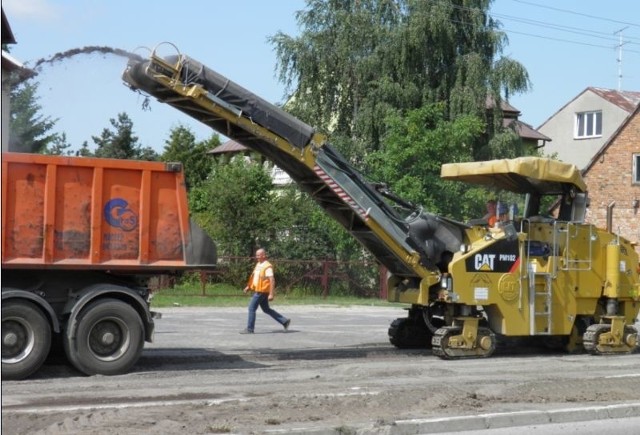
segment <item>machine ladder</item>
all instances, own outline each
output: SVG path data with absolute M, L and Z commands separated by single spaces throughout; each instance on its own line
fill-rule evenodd
M 529 275 L 529 286 L 530 326 L 530 335 L 551 335 L 552 327 L 552 281 L 553 277 L 551 273 L 543 272 L 537 272 L 531 271 Z

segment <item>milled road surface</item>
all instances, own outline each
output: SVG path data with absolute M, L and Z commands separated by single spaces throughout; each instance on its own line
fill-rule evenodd
M 2 434 L 103 434 L 306 433 L 327 434 L 350 433 L 434 433 L 528 424 L 637 416 L 640 412 L 640 354 L 606 357 L 555 353 L 542 349 L 505 348 L 489 359 L 443 361 L 426 350 L 398 350 L 389 344 L 386 331 L 393 318 L 405 316 L 403 309 L 388 307 L 328 307 L 274 306 L 293 321 L 288 332 L 259 311 L 255 335 L 237 334 L 245 325 L 245 308 L 162 308 L 163 318 L 157 321 L 155 343 L 148 344 L 133 372 L 123 376 L 82 376 L 61 362 L 50 362 L 29 380 L 2 382 Z

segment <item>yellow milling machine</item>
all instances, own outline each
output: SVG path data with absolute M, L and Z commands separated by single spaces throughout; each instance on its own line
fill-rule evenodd
M 519 201 L 520 215 L 512 206 L 509 218 L 493 229 L 483 221 L 463 223 L 423 211 L 393 194 L 384 186 L 368 182 L 315 129 L 202 64 L 182 54 L 159 58 L 154 48 L 148 60 L 130 60 L 122 78 L 134 90 L 147 93 L 211 127 L 218 132 L 267 157 L 287 174 L 376 258 L 388 271 L 388 300 L 409 304 L 408 315 L 391 322 L 388 339 L 397 347 L 432 347 L 434 354 L 444 358 L 487 357 L 493 353 L 499 340 L 512 338 L 532 340 L 571 351 L 583 348 L 594 354 L 629 353 L 637 347 L 638 333 L 633 324 L 640 309 L 639 257 L 630 241 L 585 222 L 588 198 L 584 181 L 575 166 L 543 158 L 524 157 L 516 159 L 442 165 L 442 178 L 477 184 L 525 196 Z M 555 216 L 546 215 L 550 197 L 555 200 Z

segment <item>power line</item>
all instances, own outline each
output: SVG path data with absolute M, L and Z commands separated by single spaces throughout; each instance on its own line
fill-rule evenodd
M 588 37 L 603 39 L 611 42 L 611 45 L 607 46 L 592 44 L 584 42 L 534 34 L 515 30 L 503 29 L 507 33 L 517 34 L 555 41 L 594 47 L 611 49 L 619 46 L 618 42 L 611 33 L 600 32 L 587 29 L 551 23 L 514 16 L 496 13 L 487 11 L 488 17 L 511 20 L 538 27 L 547 28 Z M 461 6 L 450 4 L 452 8 L 468 12 L 480 12 L 479 8 Z M 606 18 L 592 16 L 568 10 L 560 10 L 564 12 L 587 16 L 596 19 L 621 23 L 623 22 Z M 627 36 L 625 38 L 625 43 L 637 45 L 640 44 L 640 38 Z M 546 6 L 522 0 L 513 0 L 535 6 L 546 7 Z M 434 4 L 442 3 L 442 0 L 426 0 Z M 465 25 L 471 24 L 453 20 L 449 20 L 452 22 Z M 640 53 L 634 50 L 627 50 L 628 53 Z M 640 25 L 631 23 L 629 25 L 640 27 Z M 547 7 L 551 9 L 557 8 Z
M 600 38 L 613 42 L 611 45 L 606 45 L 590 43 L 555 37 L 546 36 L 514 30 L 507 28 L 500 29 L 506 33 L 516 34 L 554 41 L 598 48 L 610 49 L 618 48 L 620 44 L 612 37 L 605 38 L 601 37 Z M 452 23 L 467 26 L 471 26 L 473 23 L 456 20 L 448 20 Z M 640 51 L 636 50 L 625 50 L 626 53 L 634 53 L 640 54 Z M 639 43 L 630 43 L 634 45 Z
M 504 31 L 508 33 L 512 33 L 544 39 L 574 44 L 593 47 L 600 48 L 611 49 L 617 47 L 604 45 L 594 44 L 583 42 L 570 40 L 559 38 L 545 36 L 533 34 L 532 33 L 522 32 L 514 30 L 510 30 L 505 28 Z M 640 51 L 634 50 L 626 50 L 625 53 L 636 53 L 640 54 Z
M 613 36 L 618 36 L 618 41 L 613 47 L 619 52 L 616 60 L 618 65 L 618 90 L 622 90 L 622 57 L 623 53 L 622 46 L 629 44 L 633 44 L 638 45 L 637 38 L 626 36 L 623 40 L 622 31 L 632 26 L 638 28 L 639 24 L 612 19 L 599 16 L 595 16 L 565 9 L 558 8 L 539 4 L 524 0 L 513 0 L 519 3 L 560 12 L 587 17 L 593 19 L 626 25 L 623 28 L 613 32 Z M 518 17 L 511 17 L 503 15 L 504 19 L 544 28 L 550 28 L 558 31 L 577 34 L 591 38 L 599 38 L 607 41 L 611 41 L 611 35 L 601 32 L 552 24 L 542 21 L 531 20 Z M 544 36 L 536 35 L 510 30 L 509 33 L 519 33 L 525 35 L 544 39 L 560 41 L 575 44 L 610 49 L 610 46 L 605 46 L 578 41 L 570 41 Z M 640 53 L 639 51 L 626 49 L 624 53 Z M 500 17 L 500 14 L 492 14 L 495 16 Z
M 636 27 L 640 27 L 640 24 L 629 22 L 621 21 L 603 17 L 586 14 L 570 10 L 552 7 L 553 6 L 548 6 L 523 0 L 512 0 L 519 3 L 520 3 L 542 8 L 558 11 L 575 15 L 583 16 L 594 19 L 632 26 Z
M 596 38 L 608 40 L 613 42 L 617 42 L 611 33 L 596 31 L 582 28 L 550 23 L 542 21 L 535 20 L 496 13 L 490 14 L 503 20 L 518 22 L 534 26 L 553 29 L 569 33 Z M 626 36 L 625 38 L 632 44 L 640 44 L 640 39 L 640 38 Z M 633 42 L 630 40 L 637 40 L 638 42 Z
M 611 49 L 618 48 L 620 44 L 611 33 L 600 32 L 587 29 L 551 23 L 508 15 L 489 12 L 488 16 L 497 18 L 511 20 L 538 27 L 554 29 L 562 32 L 571 33 L 583 36 L 602 39 L 612 42 L 608 46 L 560 38 L 530 33 L 503 28 L 506 33 L 516 34 L 554 41 L 599 48 Z M 621 23 L 623 22 L 606 18 L 592 16 L 568 10 L 560 10 L 564 12 L 587 16 L 596 19 Z M 630 44 L 639 45 L 640 38 L 625 36 L 625 44 Z M 462 6 L 452 5 L 453 8 L 470 12 L 479 11 L 479 8 L 473 8 Z M 547 6 L 540 5 L 522 0 L 513 0 L 516 1 L 542 7 Z M 625 53 L 636 53 L 640 54 L 640 51 L 634 50 L 626 50 Z M 440 0 L 431 0 L 432 3 L 438 3 Z M 629 25 L 640 27 L 640 25 L 631 23 Z M 461 24 L 470 24 L 466 23 L 457 22 Z M 551 9 L 557 8 L 547 7 Z

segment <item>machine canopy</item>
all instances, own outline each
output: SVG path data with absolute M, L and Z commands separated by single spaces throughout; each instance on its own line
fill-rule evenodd
M 460 181 L 520 193 L 537 193 L 542 195 L 559 194 L 564 191 L 563 187 L 573 187 L 579 192 L 586 192 L 586 185 L 578 168 L 574 165 L 546 158 L 532 157 L 520 157 L 522 158 L 472 162 L 443 164 L 441 170 L 441 178 L 448 180 Z

